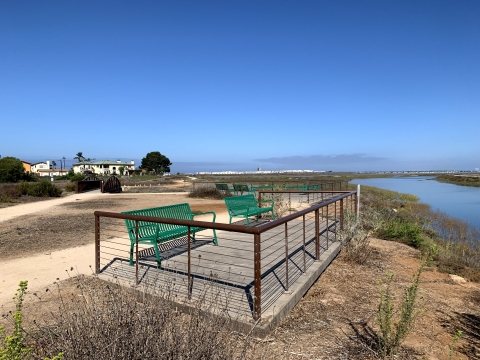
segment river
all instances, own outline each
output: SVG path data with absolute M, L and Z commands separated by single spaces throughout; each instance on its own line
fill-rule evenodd
M 411 177 L 377 178 L 365 179 L 355 179 L 350 181 L 351 184 L 357 184 L 376 187 L 403 193 L 413 194 L 419 197 L 421 202 L 429 204 L 433 210 L 443 212 L 450 216 L 467 222 L 472 226 L 480 230 L 480 188 L 463 186 L 439 182 L 428 176 L 413 176 Z

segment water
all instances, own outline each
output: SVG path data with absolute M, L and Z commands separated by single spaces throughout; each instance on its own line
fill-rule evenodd
M 361 179 L 354 179 L 349 183 L 371 186 L 403 193 L 413 194 L 419 197 L 421 202 L 429 204 L 433 210 L 443 212 L 450 216 L 467 222 L 478 229 L 480 229 L 480 188 L 455 185 L 439 182 L 430 177 L 419 177 L 405 177 L 383 178 Z

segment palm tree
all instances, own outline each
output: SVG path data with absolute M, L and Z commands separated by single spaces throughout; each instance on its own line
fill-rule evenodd
M 75 159 L 77 159 L 79 163 L 80 162 L 81 162 L 85 160 L 84 156 L 83 158 L 83 154 L 82 152 L 78 152 L 74 158 Z

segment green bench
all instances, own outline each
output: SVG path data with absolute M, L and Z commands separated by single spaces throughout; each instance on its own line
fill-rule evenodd
M 220 191 L 227 192 L 234 192 L 234 189 L 229 187 L 227 183 L 215 183 L 216 189 Z
M 254 191 L 270 190 L 273 191 L 274 187 L 273 185 L 251 185 L 251 190 Z
M 294 190 L 307 191 L 308 189 L 308 185 L 284 185 L 284 190 Z
M 233 184 L 233 188 L 236 195 L 241 194 L 239 195 L 243 195 L 244 192 L 248 194 L 251 194 L 255 195 L 255 190 L 250 189 L 247 184 Z
M 232 218 L 237 217 L 241 217 L 245 218 L 247 225 L 250 225 L 249 216 L 256 216 L 257 218 L 263 213 L 271 212 L 272 220 L 275 219 L 274 212 L 274 200 L 262 200 L 261 203 L 270 203 L 270 206 L 266 207 L 260 207 L 258 203 L 253 194 L 247 194 L 249 195 L 237 196 L 229 197 L 224 199 L 230 218 L 230 225 L 232 222 Z
M 161 264 L 161 259 L 158 244 L 189 235 L 188 234 L 188 226 L 144 221 L 138 221 L 138 244 L 150 244 L 154 247 L 158 268 Z M 167 206 L 122 212 L 122 214 L 168 218 L 184 220 L 194 220 L 194 217 L 199 215 L 212 214 L 213 218 L 212 222 L 215 222 L 216 216 L 215 212 L 205 212 L 193 214 L 188 203 L 184 203 Z M 126 219 L 125 222 L 130 240 L 130 265 L 133 265 L 133 253 L 136 242 L 136 221 Z M 195 233 L 206 229 L 199 227 L 190 227 L 190 233 L 194 242 L 195 240 Z M 218 246 L 216 232 L 213 228 L 213 243 Z

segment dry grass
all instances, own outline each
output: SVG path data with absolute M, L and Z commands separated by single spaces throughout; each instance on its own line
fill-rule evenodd
M 43 314 L 32 321 L 34 326 L 33 330 L 28 330 L 27 344 L 34 344 L 34 358 L 52 357 L 63 351 L 65 359 L 235 359 L 263 359 L 269 351 L 260 349 L 257 343 L 249 336 L 234 331 L 230 318 L 224 315 L 225 308 L 218 304 L 203 300 L 189 304 L 190 311 L 186 313 L 179 312 L 172 298 L 171 284 L 164 284 L 161 292 L 153 290 L 153 286 L 145 286 L 135 291 L 121 286 L 117 283 L 102 281 L 92 277 L 77 276 L 59 284 L 44 295 L 35 294 L 40 302 L 51 301 L 50 307 L 55 310 Z

